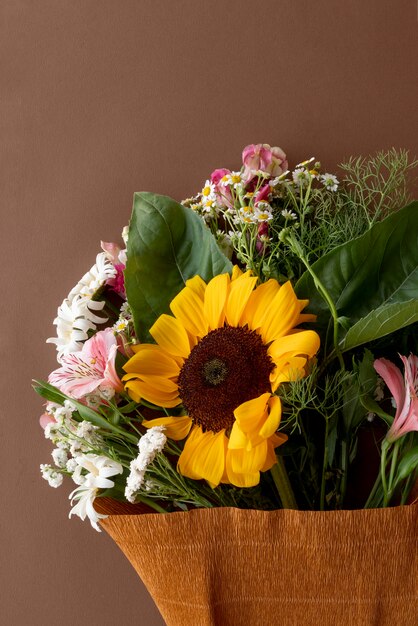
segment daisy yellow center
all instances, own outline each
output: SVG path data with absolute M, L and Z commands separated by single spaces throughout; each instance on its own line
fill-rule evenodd
M 271 390 L 270 374 L 275 367 L 259 334 L 244 327 L 234 327 L 226 326 L 212 331 L 202 338 L 192 350 L 181 369 L 178 380 L 179 394 L 190 418 L 205 431 L 218 432 L 223 429 L 229 430 L 234 422 L 234 411 L 240 404 Z

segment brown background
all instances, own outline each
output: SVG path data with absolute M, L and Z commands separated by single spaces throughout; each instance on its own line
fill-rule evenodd
M 240 151 L 247 143 L 266 142 L 283 147 L 293 164 L 314 154 L 331 170 L 342 157 L 396 145 L 418 153 L 417 0 L 321 2 L 175 0 L 1 0 L 1 5 L 1 222 L 1 468 L 1 623 L 8 626 L 93 625 L 160 625 L 162 620 L 133 571 L 110 539 L 75 519 L 68 521 L 70 483 L 54 491 L 39 477 L 38 463 L 49 462 L 51 448 L 37 425 L 42 403 L 29 389 L 32 376 L 45 378 L 55 365 L 54 347 L 45 345 L 44 338 L 53 334 L 52 320 L 63 297 L 94 261 L 100 239 L 115 241 L 129 217 L 133 191 L 152 190 L 181 199 L 197 191 L 215 166 L 240 167 Z

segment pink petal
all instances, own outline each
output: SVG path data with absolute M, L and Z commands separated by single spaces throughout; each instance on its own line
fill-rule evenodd
M 374 360 L 374 368 L 384 381 L 388 387 L 396 403 L 396 409 L 395 421 L 402 411 L 405 401 L 405 392 L 404 379 L 399 368 L 390 361 L 384 358 Z

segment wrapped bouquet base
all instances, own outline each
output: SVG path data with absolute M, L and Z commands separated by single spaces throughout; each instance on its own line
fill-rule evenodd
M 418 505 L 384 509 L 323 512 L 304 512 L 288 510 L 267 511 L 220 508 L 166 514 L 126 514 L 130 507 L 114 504 L 114 513 L 100 523 L 127 557 L 147 587 L 168 626 L 248 626 L 298 625 L 311 626 L 352 625 L 360 626 L 411 625 L 417 622 L 418 574 L 417 541 Z M 112 508 L 105 506 L 100 510 L 112 512 Z

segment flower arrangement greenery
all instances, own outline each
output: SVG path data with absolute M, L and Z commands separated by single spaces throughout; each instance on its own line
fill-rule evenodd
M 373 508 L 406 503 L 418 472 L 418 204 L 408 198 L 408 177 L 418 162 L 409 160 L 407 152 L 393 149 L 372 157 L 351 159 L 341 165 L 341 183 L 334 174 L 322 173 L 321 164 L 310 158 L 289 171 L 285 152 L 262 143 L 245 147 L 241 170 L 215 169 L 199 194 L 180 203 L 152 193 L 135 193 L 131 224 L 123 232 L 125 248 L 104 241 L 94 264 L 58 308 L 56 337 L 48 340 L 56 345 L 59 365 L 46 382 L 35 381 L 35 390 L 48 401 L 40 421 L 46 437 L 54 443 L 53 464 L 41 466 L 42 476 L 55 488 L 69 475 L 75 483 L 70 514 L 89 518 L 95 529 L 103 516 L 94 509 L 94 499 L 103 496 L 145 504 L 160 512 L 224 506 L 267 509 L 288 508 L 331 510 L 353 506 Z M 360 490 L 354 480 L 359 462 L 367 475 Z

